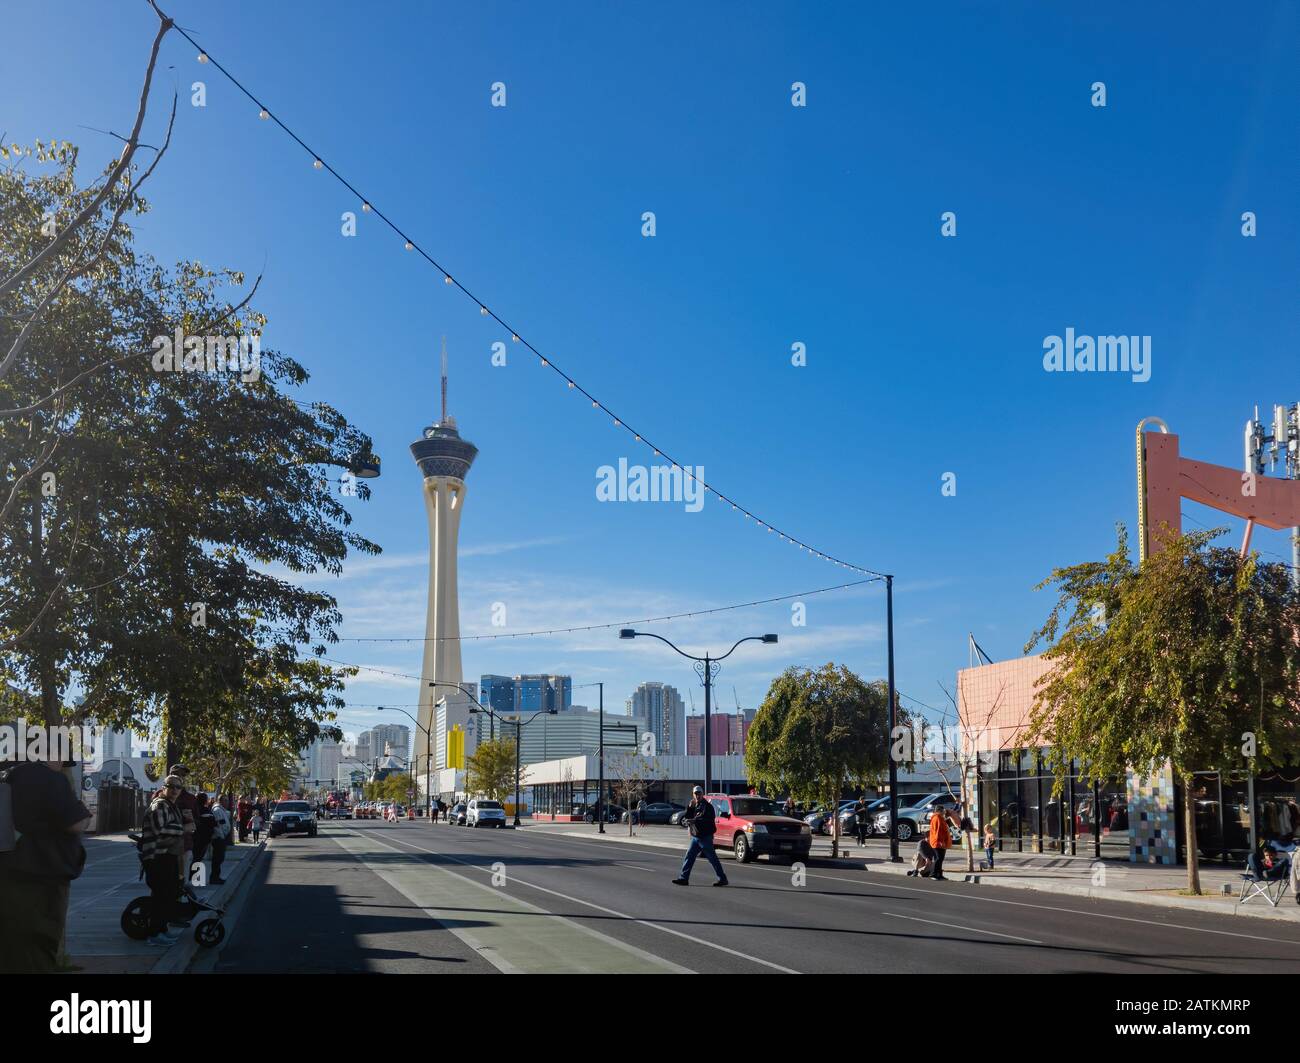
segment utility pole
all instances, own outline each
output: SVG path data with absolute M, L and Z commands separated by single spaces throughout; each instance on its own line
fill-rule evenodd
M 900 862 L 897 829 L 898 800 L 897 795 L 897 763 L 892 753 L 894 738 L 897 726 L 897 697 L 895 683 L 893 606 L 893 575 L 885 576 L 887 599 L 887 640 L 890 754 L 888 763 L 890 792 L 889 799 L 890 862 Z

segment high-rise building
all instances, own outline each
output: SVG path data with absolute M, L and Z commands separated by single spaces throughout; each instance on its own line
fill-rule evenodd
M 743 710 L 738 713 L 714 712 L 710 714 L 710 746 L 712 755 L 741 754 L 745 752 L 748 733 L 755 715 L 755 710 Z M 701 714 L 685 717 L 686 755 L 704 755 L 704 718 Z
M 520 764 L 532 764 L 586 754 L 595 754 L 601 745 L 600 716 L 597 710 L 577 707 L 556 715 L 543 714 L 521 728 Z M 646 726 L 645 721 L 607 713 L 604 717 L 604 744 L 606 751 L 638 749 L 640 734 Z M 509 738 L 514 736 L 513 716 L 506 716 L 504 728 L 498 727 L 498 735 L 504 732 Z
M 659 682 L 643 682 L 626 701 L 627 714 L 644 719 L 648 729 L 655 734 L 656 753 L 662 755 L 679 755 L 686 752 L 685 715 L 685 705 L 675 687 Z
M 480 680 L 480 702 L 497 713 L 529 713 L 553 709 L 560 713 L 572 708 L 572 680 L 570 676 L 549 674 L 528 674 L 515 676 L 483 675 Z
M 415 759 L 421 766 L 426 763 L 427 733 L 434 741 L 432 766 L 439 769 L 447 767 L 447 731 L 456 725 L 473 735 L 469 724 L 473 702 L 459 687 L 462 682 L 462 663 L 459 630 L 457 576 L 459 524 L 466 497 L 465 479 L 478 453 L 476 446 L 461 437 L 454 419 L 447 413 L 447 355 L 443 340 L 440 420 L 425 428 L 421 438 L 409 446 L 423 476 L 423 492 L 428 523 L 430 556 L 426 626 L 416 737 Z M 467 736 L 466 755 L 473 752 L 473 740 Z

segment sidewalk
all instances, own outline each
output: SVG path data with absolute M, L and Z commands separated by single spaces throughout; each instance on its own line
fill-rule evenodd
M 1203 865 L 1200 870 L 1202 896 L 1178 896 L 1186 886 L 1186 867 L 1138 864 L 1123 861 L 1045 853 L 1000 853 L 995 855 L 996 871 L 978 871 L 983 852 L 976 849 L 976 871 L 968 874 L 965 849 L 953 849 L 945 859 L 945 876 L 951 880 L 987 885 L 1206 912 L 1300 922 L 1300 906 L 1289 891 L 1275 910 L 1260 897 L 1238 906 L 1241 870 Z M 628 843 L 684 851 L 687 832 L 676 827 L 638 826 L 634 837 L 628 838 L 626 824 L 610 825 L 601 836 L 591 824 L 544 824 L 528 825 L 530 831 L 576 834 L 614 843 Z M 841 839 L 840 856 L 831 866 L 904 876 L 910 867 L 914 844 L 900 844 L 901 863 L 890 863 L 888 840 L 876 837 L 863 846 L 850 839 Z M 814 867 L 830 864 L 831 839 L 815 834 L 810 858 Z M 1225 885 L 1231 889 L 1231 896 L 1220 892 Z
M 188 962 L 187 954 L 197 947 L 192 936 L 193 928 L 183 931 L 179 943 L 166 950 L 129 939 L 120 927 L 121 913 L 133 898 L 150 892 L 139 876 L 140 866 L 135 845 L 125 833 L 84 837 L 88 860 L 82 875 L 71 884 L 65 948 L 71 963 L 85 973 L 147 973 L 156 969 L 172 969 L 179 960 Z M 224 885 L 205 887 L 196 891 L 203 900 L 223 904 L 231 897 L 265 843 L 255 846 L 249 843 L 229 846 L 223 866 Z

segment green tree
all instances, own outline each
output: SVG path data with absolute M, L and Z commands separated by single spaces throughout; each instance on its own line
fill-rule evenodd
M 213 754 L 206 737 L 235 719 L 280 746 L 305 746 L 336 714 L 346 670 L 320 661 L 341 618 L 332 596 L 296 585 L 293 573 L 338 572 L 350 550 L 376 554 L 378 547 L 347 529 L 352 519 L 333 483 L 371 449 L 369 440 L 329 405 L 300 403 L 286 392 L 307 383 L 307 370 L 283 353 L 262 348 L 256 373 L 155 371 L 157 337 L 259 337 L 267 320 L 251 307 L 242 276 L 189 262 L 169 271 L 136 252 L 124 215 L 148 209 L 127 177 L 118 182 L 53 255 L 41 262 L 43 217 L 82 216 L 103 190 L 77 188 L 77 150 L 62 144 L 36 153 L 44 172 L 0 171 L 0 276 L 24 278 L 0 299 L 0 352 L 12 350 L 25 332 L 25 352 L 0 378 L 0 611 L 0 676 L 39 695 L 47 720 L 56 723 L 69 688 L 86 692 L 82 715 L 140 732 L 162 726 L 169 760 Z M 62 284 L 67 266 L 88 261 L 94 266 Z M 53 313 L 45 313 L 45 294 L 58 287 Z M 365 484 L 354 485 L 358 499 L 369 497 Z
M 482 795 L 494 800 L 502 801 L 513 798 L 516 787 L 516 755 L 514 738 L 502 738 L 481 742 L 473 754 L 466 758 L 466 793 L 473 795 Z M 522 789 L 524 769 L 521 764 L 519 785 Z
M 888 685 L 881 681 L 867 683 L 845 667 L 829 663 L 816 670 L 791 667 L 775 679 L 756 714 L 747 740 L 746 763 L 750 782 L 773 793 L 788 792 L 801 800 L 816 800 L 834 809 L 848 784 L 874 782 L 886 768 L 889 751 L 888 712 Z M 838 818 L 832 837 L 832 854 L 838 855 Z
M 1104 560 L 1057 569 L 1040 586 L 1055 585 L 1059 598 L 1046 622 L 1025 648 L 1048 643 L 1044 656 L 1056 666 L 1040 683 L 1026 732 L 1027 741 L 1046 745 L 1058 792 L 1074 758 L 1089 779 L 1152 772 L 1168 762 L 1188 794 L 1195 771 L 1239 771 L 1251 761 L 1276 767 L 1300 752 L 1300 599 L 1284 566 L 1209 545 L 1224 530 L 1200 531 L 1168 539 L 1161 550 L 1136 567 L 1130 560 L 1126 530 L 1119 525 L 1117 548 Z M 1184 801 L 1189 892 L 1201 893 L 1194 802 Z

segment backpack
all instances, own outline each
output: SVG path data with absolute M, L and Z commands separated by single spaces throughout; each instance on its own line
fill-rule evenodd
M 0 773 L 0 853 L 9 853 L 15 850 L 21 835 L 17 830 L 14 818 L 13 797 L 12 788 L 8 780 L 12 768 Z

